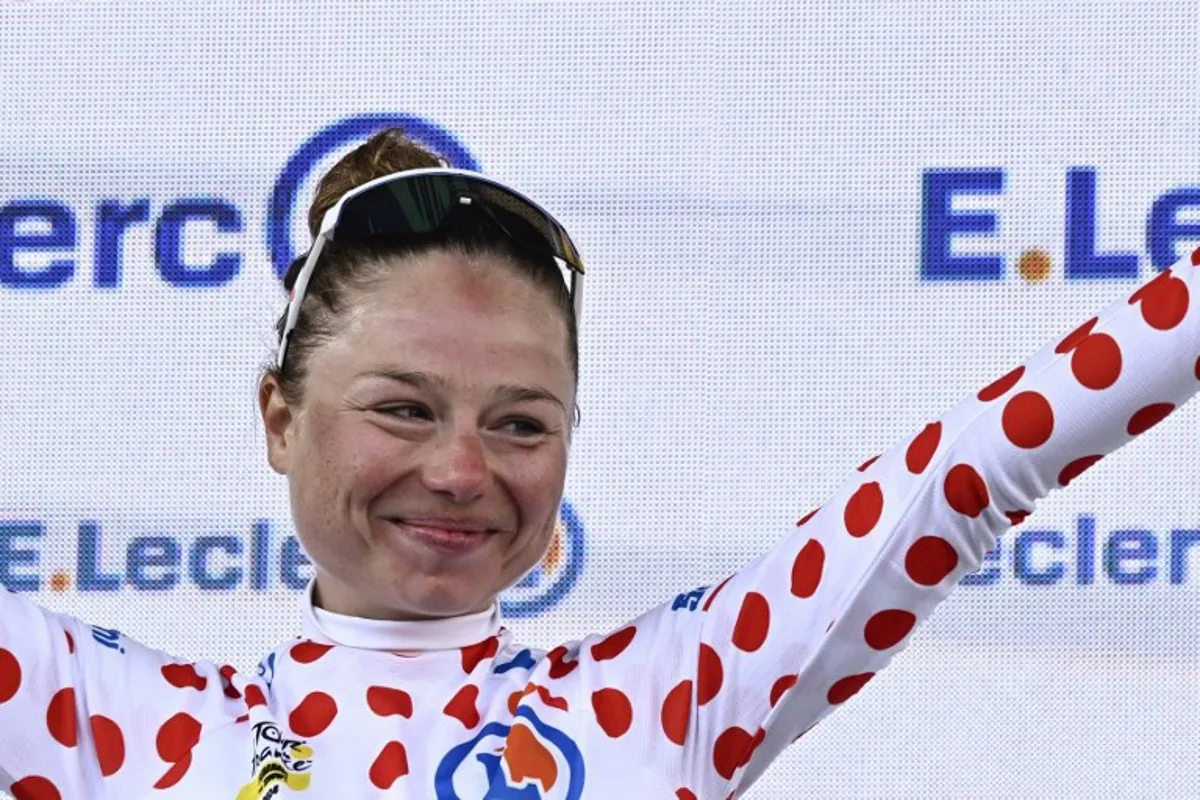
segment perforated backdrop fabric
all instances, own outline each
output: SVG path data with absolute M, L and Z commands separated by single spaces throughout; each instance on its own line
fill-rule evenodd
M 285 299 L 275 270 L 306 246 L 303 216 L 318 176 L 350 145 L 393 123 L 543 202 L 571 231 L 589 266 L 581 328 L 581 410 L 554 554 L 502 597 L 507 626 L 538 646 L 612 629 L 668 598 L 719 581 L 766 550 L 857 467 L 1200 243 L 1200 95 L 1195 60 L 1200 11 L 1194 2 L 698 2 L 224 2 L 0 2 L 0 562 L 0 582 L 56 609 L 186 658 L 214 658 L 249 670 L 272 645 L 298 632 L 298 594 L 310 572 L 293 537 L 285 481 L 268 469 L 254 392 Z M 888 670 L 781 757 L 745 796 L 757 800 L 809 797 L 1195 797 L 1200 783 L 1198 412 L 1193 403 L 1044 502 L 934 616 Z

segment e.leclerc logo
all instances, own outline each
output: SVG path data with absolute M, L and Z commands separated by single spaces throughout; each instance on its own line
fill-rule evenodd
M 1046 280 L 1054 268 L 1054 257 L 1045 242 L 1027 242 L 1014 257 L 993 250 L 1005 219 L 1001 207 L 1009 190 L 1009 171 L 1001 168 L 928 169 L 923 172 L 920 215 L 920 278 L 925 281 L 1000 281 L 1007 275 L 1010 259 L 1021 276 L 1032 283 Z M 1095 167 L 1080 166 L 1067 169 L 1053 207 L 1061 197 L 1063 210 L 1060 234 L 1062 274 L 1066 280 L 1135 280 L 1140 277 L 1143 253 L 1154 269 L 1161 271 L 1200 244 L 1200 187 L 1174 187 L 1162 192 L 1150 201 L 1139 242 L 1128 241 L 1123 248 L 1105 250 L 1102 246 L 1101 211 L 1098 196 L 1100 173 Z M 972 253 L 961 252 L 963 245 L 976 245 Z M 1043 218 L 1046 213 L 1039 209 L 1035 214 Z M 1128 209 L 1112 209 L 1124 213 Z
M 303 590 L 311 574 L 311 565 L 290 527 L 264 519 L 202 529 L 165 522 L 144 524 L 86 519 L 68 522 L 0 516 L 0 583 L 12 591 L 35 592 L 47 589 L 57 592 L 169 591 L 186 584 L 212 592 Z M 88 280 L 94 289 L 119 290 L 125 277 L 125 236 L 135 225 L 152 223 L 152 263 L 163 283 L 181 289 L 214 288 L 228 284 L 242 271 L 247 254 L 220 248 L 205 262 L 187 258 L 186 238 L 193 227 L 198 235 L 243 233 L 245 215 L 240 202 L 206 191 L 183 197 L 96 200 L 92 211 L 91 276 L 80 250 L 80 221 L 89 217 L 60 200 L 46 197 L 12 199 L 0 205 L 0 290 L 54 290 L 73 280 Z M 293 238 L 301 191 L 318 167 L 383 128 L 401 126 L 410 137 L 444 155 L 453 167 L 480 170 L 476 159 L 452 133 L 429 121 L 413 115 L 383 113 L 354 116 L 326 127 L 300 146 L 282 168 L 268 202 L 264 235 L 266 263 L 281 278 L 297 253 Z M 564 499 L 554 537 L 543 561 L 501 597 L 502 614 L 510 618 L 535 616 L 551 609 L 573 589 L 584 566 L 584 531 L 576 510 Z M 42 557 L 44 541 L 74 537 L 75 564 L 46 565 Z M 110 546 L 101 544 L 108 527 L 110 536 Z

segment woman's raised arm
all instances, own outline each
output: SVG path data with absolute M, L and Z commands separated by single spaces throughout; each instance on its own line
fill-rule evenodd
M 54 614 L 0 586 L 0 788 L 8 789 L 17 799 L 59 800 L 142 797 L 154 787 L 167 788 L 180 778 L 189 766 L 191 746 L 220 725 L 234 723 L 247 706 L 231 683 L 233 669 L 201 664 L 190 664 L 146 648 L 115 631 L 89 626 L 74 618 Z
M 1104 456 L 1156 424 L 1200 388 L 1200 257 L 1199 250 L 1058 340 L 1052 341 L 1025 362 L 854 472 L 833 496 L 771 550 L 723 582 L 654 609 L 603 640 L 561 647 L 550 653 L 565 693 L 592 697 L 600 738 L 618 739 L 676 788 L 678 798 L 724 798 L 744 792 L 785 747 L 856 693 L 905 646 L 913 629 L 995 545 L 997 535 L 1032 512 L 1036 500 L 1074 479 Z

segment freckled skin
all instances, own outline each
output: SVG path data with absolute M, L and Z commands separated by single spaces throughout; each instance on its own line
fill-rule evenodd
M 288 408 L 272 378 L 264 378 L 259 396 L 272 468 L 287 476 L 297 533 L 315 565 L 319 605 L 333 612 L 380 619 L 432 619 L 480 611 L 539 562 L 551 540 L 563 491 L 575 388 L 567 353 L 567 326 L 549 296 L 502 262 L 435 251 L 393 265 L 368 291 L 352 294 L 334 338 L 312 353 L 301 405 Z M 387 522 L 410 517 L 471 518 L 496 529 L 482 547 L 462 554 L 436 550 Z M 504 398 L 495 389 L 512 385 L 542 389 L 559 401 Z M 425 387 L 367 374 L 375 371 L 422 372 L 437 380 Z

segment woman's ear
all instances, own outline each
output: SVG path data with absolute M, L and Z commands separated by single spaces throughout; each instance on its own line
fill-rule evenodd
M 286 475 L 289 471 L 289 458 L 288 447 L 293 416 L 291 408 L 285 400 L 277 379 L 274 375 L 268 374 L 263 377 L 260 383 L 258 396 L 260 411 L 266 432 L 268 463 L 277 473 Z

